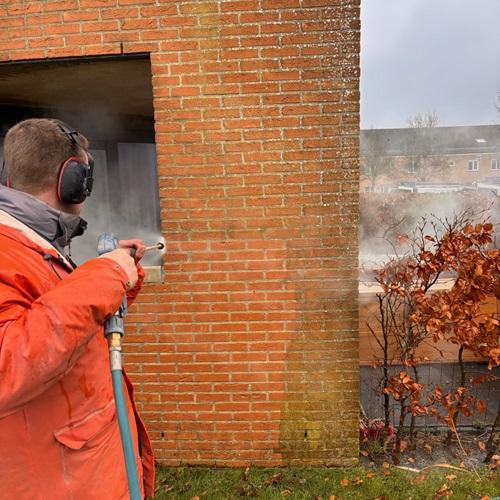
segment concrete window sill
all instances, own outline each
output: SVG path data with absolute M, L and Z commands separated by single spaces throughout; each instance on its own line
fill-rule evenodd
M 144 266 L 145 274 L 144 284 L 151 283 L 163 283 L 164 279 L 163 269 L 162 266 Z

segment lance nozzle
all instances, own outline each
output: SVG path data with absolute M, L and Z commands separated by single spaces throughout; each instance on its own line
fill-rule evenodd
M 146 252 L 154 250 L 162 250 L 165 248 L 165 244 L 161 242 L 158 242 L 157 244 L 149 246 L 146 246 L 145 251 Z

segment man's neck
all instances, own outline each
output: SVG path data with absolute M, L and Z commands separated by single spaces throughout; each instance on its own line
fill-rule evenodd
M 57 195 L 54 191 L 44 191 L 39 193 L 33 194 L 31 195 L 42 202 L 59 211 L 62 212 L 74 215 L 79 216 L 81 209 L 81 205 L 76 205 L 64 203 L 60 201 Z

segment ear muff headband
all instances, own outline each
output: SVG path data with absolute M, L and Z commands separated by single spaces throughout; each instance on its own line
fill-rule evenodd
M 59 199 L 63 202 L 71 204 L 77 204 L 81 203 L 92 193 L 93 181 L 94 161 L 91 155 L 81 143 L 79 139 L 79 133 L 59 120 L 53 120 L 59 128 L 72 144 L 77 145 L 82 149 L 86 151 L 88 156 L 88 164 L 83 163 L 80 159 L 73 157 L 68 158 L 61 166 L 58 179 L 57 192 Z

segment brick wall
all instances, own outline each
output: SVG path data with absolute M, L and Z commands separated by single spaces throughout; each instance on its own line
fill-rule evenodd
M 165 283 L 146 286 L 129 318 L 127 361 L 143 414 L 153 438 L 158 460 L 168 464 L 222 464 L 226 465 L 300 463 L 348 464 L 356 461 L 358 400 L 357 295 L 359 0 L 263 0 L 209 1 L 111 0 L 3 1 L 0 7 L 0 61 L 143 52 L 151 53 L 162 230 L 169 244 L 165 262 Z

